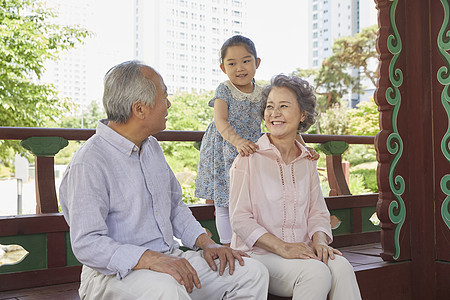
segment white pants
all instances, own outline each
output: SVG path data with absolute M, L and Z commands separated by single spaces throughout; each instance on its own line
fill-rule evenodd
M 270 278 L 269 289 L 270 293 L 278 296 L 287 297 L 292 297 L 292 299 L 326 299 L 328 293 L 331 300 L 344 300 L 361 299 L 359 288 L 356 279 L 353 268 L 349 262 L 342 256 L 336 255 L 334 260 L 329 259 L 327 265 L 320 261 L 312 259 L 286 259 L 273 253 L 261 255 L 250 253 L 251 257 L 263 263 L 269 271 Z
M 195 288 L 191 294 L 187 293 L 184 285 L 180 285 L 173 277 L 167 274 L 148 270 L 137 270 L 133 271 L 120 281 L 113 275 L 107 276 L 84 265 L 81 276 L 81 283 L 79 291 L 81 299 L 105 299 L 109 300 L 120 299 L 159 299 L 163 300 L 188 299 L 203 299 L 207 300 L 224 299 L 267 299 L 269 276 L 266 268 L 256 260 L 245 258 L 245 266 L 240 266 L 237 260 L 234 274 L 229 276 L 228 265 L 222 276 L 211 270 L 203 256 L 201 251 L 183 251 L 176 249 L 169 254 L 187 259 L 195 269 L 202 285 L 200 289 Z M 216 263 L 219 269 L 219 263 L 217 258 Z
M 229 214 L 229 208 L 227 207 L 223 207 L 215 206 L 215 213 L 216 227 L 219 235 L 220 241 L 223 244 L 229 244 L 231 243 L 232 235 L 232 231 Z

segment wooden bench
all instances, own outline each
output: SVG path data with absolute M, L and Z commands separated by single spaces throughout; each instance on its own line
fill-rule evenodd
M 27 300 L 42 299 L 53 299 L 76 300 L 80 299 L 78 294 L 79 282 L 69 283 L 42 287 L 23 289 L 10 291 L 0 292 L 0 300 L 13 299 Z M 382 265 L 383 263 L 378 254 L 381 252 L 381 245 L 378 243 L 341 248 L 344 255 L 351 263 L 354 267 L 358 278 L 359 271 L 364 269 L 371 268 L 377 265 Z M 291 298 L 279 297 L 270 295 L 268 299 L 274 300 L 289 299 Z M 368 299 L 365 296 L 364 299 Z
M 0 299 L 78 299 L 77 292 L 81 269 L 80 263 L 75 259 L 70 246 L 69 229 L 62 214 L 58 213 L 48 214 L 0 217 L 0 244 L 20 244 L 31 253 L 22 262 L 14 266 L 4 266 L 0 268 Z M 375 231 L 364 232 L 366 219 L 374 209 L 377 199 L 377 194 L 371 195 L 351 196 L 352 200 L 345 196 L 326 198 L 327 204 L 331 212 L 339 217 L 343 221 L 339 230 L 345 233 L 336 234 L 334 247 L 339 247 L 354 267 L 364 299 L 371 299 L 369 295 L 381 296 L 383 292 L 378 291 L 378 284 L 386 285 L 386 281 L 380 281 L 384 273 L 407 272 L 408 268 L 399 264 L 392 264 L 383 262 L 379 255 L 381 248 L 379 241 L 379 232 Z M 194 215 L 199 222 L 212 233 L 212 238 L 217 241 L 218 235 L 215 227 L 214 214 L 214 205 L 192 205 L 190 207 Z M 379 273 L 380 277 L 374 277 L 370 274 L 374 271 Z M 398 282 L 390 288 L 403 288 Z M 268 299 L 290 299 L 272 296 Z M 388 292 L 385 299 L 391 299 Z M 346 216 L 354 217 L 348 220 Z M 382 290 L 389 291 L 389 287 Z

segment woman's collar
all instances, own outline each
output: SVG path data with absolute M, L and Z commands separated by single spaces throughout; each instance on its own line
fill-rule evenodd
M 269 135 L 271 133 L 264 133 L 259 139 L 257 143 L 259 146 L 258 152 L 261 151 L 270 151 L 276 154 L 276 156 L 280 158 L 281 160 L 281 154 L 275 145 L 274 145 L 270 142 Z M 305 146 L 303 146 L 299 141 L 295 140 L 296 145 L 300 148 L 301 152 L 300 156 L 299 156 L 293 160 L 293 162 L 297 160 L 307 156 L 311 154 L 310 153 Z

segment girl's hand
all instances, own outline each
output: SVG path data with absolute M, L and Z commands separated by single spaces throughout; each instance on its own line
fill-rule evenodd
M 316 152 L 314 148 L 310 147 L 306 147 L 306 148 L 310 153 L 311 154 L 307 156 L 308 159 L 313 160 L 318 160 L 320 157 L 319 153 Z
M 287 259 L 319 259 L 314 252 L 313 248 L 308 245 L 309 244 L 303 243 L 289 243 L 285 242 L 280 248 L 279 255 Z
M 235 148 L 236 147 L 238 153 L 242 156 L 248 156 L 251 154 L 252 154 L 257 151 L 258 147 L 259 146 L 249 140 L 241 139 L 235 144 Z
M 326 243 L 325 242 L 321 242 L 315 243 L 313 241 L 312 247 L 315 253 L 319 259 L 320 260 L 327 264 L 329 258 L 333 260 L 335 259 L 334 254 L 341 255 L 342 257 L 342 253 L 338 250 L 333 248 Z

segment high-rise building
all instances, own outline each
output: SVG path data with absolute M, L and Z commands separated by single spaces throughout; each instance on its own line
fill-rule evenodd
M 155 0 L 151 1 L 135 0 L 135 27 L 134 37 L 135 57 L 153 66 L 162 73 L 170 94 L 178 92 L 202 92 L 208 90 L 214 90 L 220 82 L 227 78 L 220 69 L 220 49 L 223 42 L 228 38 L 237 34 L 243 34 L 246 16 L 246 0 Z
M 81 43 L 77 43 L 74 48 L 67 51 L 61 51 L 56 58 L 45 63 L 45 72 L 41 78 L 42 82 L 53 84 L 58 92 L 60 98 L 67 98 L 80 106 L 78 114 L 83 114 L 83 108 L 93 101 L 101 102 L 102 93 L 103 77 L 107 70 L 114 65 L 123 61 L 133 59 L 132 16 L 132 3 L 107 0 L 98 0 L 94 1 L 84 0 L 49 0 L 47 6 L 57 12 L 57 18 L 52 21 L 63 26 L 75 26 L 89 30 L 90 36 L 83 39 Z M 107 12 L 104 8 L 109 5 Z
M 309 0 L 309 8 L 310 14 L 309 31 L 310 35 L 309 40 L 309 68 L 318 68 L 324 59 L 332 55 L 332 47 L 335 39 L 347 36 L 352 36 L 357 33 L 363 28 L 368 27 L 377 23 L 377 11 L 373 0 L 341 0 L 337 1 L 327 0 Z M 353 107 L 358 103 L 367 99 L 371 95 L 375 88 L 370 81 L 362 81 L 362 85 L 366 87 L 365 93 L 362 95 L 353 94 L 348 96 L 349 106 Z M 354 76 L 358 76 L 358 70 L 349 70 Z
M 76 103 L 83 103 L 87 102 L 87 96 L 86 92 L 87 88 L 87 53 L 85 47 L 79 47 L 71 51 L 69 56 L 64 54 L 60 55 L 58 60 L 50 61 L 46 62 L 46 71 L 43 76 L 42 80 L 48 83 L 52 83 L 59 92 L 59 97 L 72 99 Z M 61 4 L 56 1 L 49 1 L 50 6 L 57 10 L 60 14 L 56 20 L 58 23 L 73 24 L 86 24 L 90 14 L 89 9 L 89 1 L 85 0 L 65 0 L 63 9 L 61 9 Z
M 327 57 L 331 56 L 333 43 L 335 39 L 347 36 L 352 36 L 357 33 L 363 28 L 373 25 L 377 23 L 377 11 L 373 0 L 341 0 L 337 1 L 325 0 L 309 0 L 310 19 L 309 26 L 310 37 L 309 50 L 309 67 L 314 68 L 320 66 L 323 59 Z

